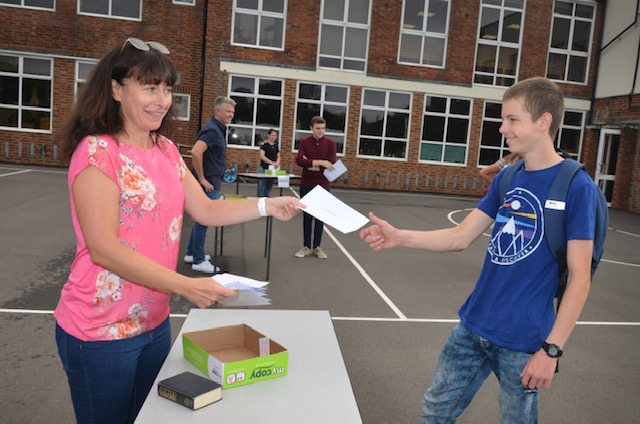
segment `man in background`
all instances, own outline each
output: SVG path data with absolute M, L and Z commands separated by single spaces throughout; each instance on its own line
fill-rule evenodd
M 191 150 L 193 169 L 196 177 L 208 197 L 212 199 L 219 199 L 222 181 L 226 165 L 226 139 L 227 127 L 231 122 L 234 116 L 236 102 L 232 99 L 220 96 L 214 101 L 214 115 L 208 123 L 203 126 L 198 135 L 198 139 Z M 192 264 L 192 270 L 207 273 L 213 273 L 220 269 L 210 262 L 210 255 L 205 255 L 204 248 L 207 227 L 194 221 L 184 261 Z

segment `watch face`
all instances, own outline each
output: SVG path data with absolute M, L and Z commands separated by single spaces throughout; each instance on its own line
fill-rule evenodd
M 549 356 L 550 356 L 554 357 L 558 355 L 558 350 L 554 345 L 550 345 L 548 351 Z

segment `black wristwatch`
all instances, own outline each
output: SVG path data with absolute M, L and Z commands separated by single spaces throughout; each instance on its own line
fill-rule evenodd
M 562 356 L 563 352 L 556 344 L 550 344 L 546 342 L 543 342 L 542 347 L 550 358 L 558 358 Z

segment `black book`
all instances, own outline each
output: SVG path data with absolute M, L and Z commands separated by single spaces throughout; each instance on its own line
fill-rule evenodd
M 190 372 L 185 372 L 158 382 L 158 394 L 162 397 L 166 398 L 194 410 L 196 410 L 219 400 L 222 398 L 222 386 L 208 378 L 194 374 Z

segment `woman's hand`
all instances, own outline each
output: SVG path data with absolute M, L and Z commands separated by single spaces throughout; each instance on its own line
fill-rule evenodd
M 268 215 L 280 220 L 285 221 L 289 220 L 307 206 L 301 203 L 297 198 L 290 196 L 279 196 L 281 197 L 266 198 L 266 210 Z
M 205 308 L 210 306 L 216 301 L 221 301 L 234 296 L 238 296 L 238 291 L 227 288 L 222 286 L 212 278 L 208 277 L 204 277 L 200 278 L 195 278 L 191 279 L 190 284 L 184 290 L 181 295 L 200 308 Z

